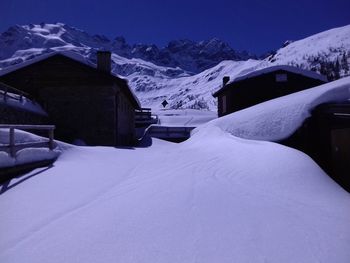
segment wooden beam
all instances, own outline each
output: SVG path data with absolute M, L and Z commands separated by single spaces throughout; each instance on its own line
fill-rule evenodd
M 53 125 L 18 125 L 4 124 L 0 124 L 0 128 L 12 128 L 16 129 L 31 130 L 46 130 L 55 129 L 55 126 Z
M 13 159 L 15 156 L 15 135 L 14 130 L 15 130 L 12 126 L 9 131 L 9 141 L 10 151 L 10 155 Z

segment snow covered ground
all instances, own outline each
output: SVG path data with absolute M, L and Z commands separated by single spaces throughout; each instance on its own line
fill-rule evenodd
M 260 125 L 252 126 L 253 120 L 265 118 L 266 127 L 285 127 L 281 129 L 271 129 L 272 135 L 268 138 L 275 138 L 278 132 L 290 131 L 283 121 L 285 111 L 269 116 L 278 105 L 291 110 L 299 107 L 303 108 L 289 119 L 295 125 L 315 103 L 348 97 L 349 77 L 314 91 L 292 95 L 265 104 L 268 113 L 264 114 L 260 105 L 208 123 L 197 129 L 190 139 L 179 145 L 154 139 L 151 147 L 134 149 L 103 147 L 67 147 L 52 168 L 42 170 L 38 169 L 26 175 L 29 179 L 17 178 L 1 189 L 0 204 L 0 262 L 233 262 L 327 262 L 348 263 L 350 256 L 350 195 L 333 181 L 306 155 L 298 151 L 272 142 L 243 139 L 233 135 L 247 135 L 233 132 L 240 125 L 244 130 L 265 128 Z M 260 135 L 251 131 L 252 137 Z
M 65 152 L 51 168 L 15 186 L 2 194 L 0 200 L 1 215 L 0 262 L 9 262 L 317 262 L 347 262 L 350 256 L 350 196 L 328 177 L 310 158 L 295 150 L 272 143 L 246 140 L 231 136 L 218 128 L 213 127 L 199 132 L 187 142 L 180 144 L 172 144 L 155 140 L 151 148 L 139 149 L 117 149 L 105 147 L 75 147 Z M 14 180 L 8 187 L 18 182 Z

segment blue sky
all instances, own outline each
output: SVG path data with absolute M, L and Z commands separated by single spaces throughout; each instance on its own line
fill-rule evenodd
M 290 39 L 296 40 L 331 28 L 350 24 L 350 0 L 301 1 L 291 0 L 286 1 L 266 0 L 214 0 L 210 1 L 184 0 L 174 0 L 170 1 L 150 0 L 146 1 L 136 0 L 123 1 L 119 0 L 98 0 L 94 1 L 70 0 L 0 0 L 0 32 L 4 32 L 10 25 L 46 22 L 62 22 L 81 29 L 93 34 L 103 34 L 110 38 L 122 35 L 131 43 L 154 43 L 162 47 L 170 40 L 182 38 L 186 38 L 198 41 L 217 37 L 227 42 L 234 48 L 240 50 L 246 50 L 259 54 L 269 50 L 279 48 L 284 41 Z

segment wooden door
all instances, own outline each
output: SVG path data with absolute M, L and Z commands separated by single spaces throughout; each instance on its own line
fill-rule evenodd
M 344 188 L 350 189 L 350 128 L 345 128 L 341 129 L 333 129 L 331 132 L 332 156 L 332 168 L 334 176 L 342 183 Z

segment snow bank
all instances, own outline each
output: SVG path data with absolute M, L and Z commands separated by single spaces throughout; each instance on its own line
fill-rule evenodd
M 60 152 L 57 148 L 57 150 L 51 150 L 47 148 L 27 148 L 17 152 L 16 157 L 16 164 L 23 164 L 28 163 L 45 160 L 51 160 L 56 158 L 59 156 Z
M 27 148 L 17 151 L 14 159 L 6 152 L 0 150 L 0 168 L 10 167 L 12 166 L 35 162 L 39 161 L 55 159 L 61 154 L 61 147 L 59 146 L 52 150 L 48 149 L 47 147 L 31 148 Z M 23 131 L 15 129 L 15 143 L 18 144 L 32 142 L 47 142 L 48 139 Z M 0 129 L 0 146 L 7 145 L 9 144 L 9 133 L 8 129 Z
M 335 81 L 313 88 L 268 101 L 214 120 L 199 128 L 200 129 L 212 126 L 216 126 L 233 135 L 242 138 L 259 140 L 276 141 L 286 138 L 294 133 L 310 115 L 310 111 L 320 104 L 330 102 L 345 101 L 350 99 L 350 76 L 342 79 Z M 194 129 L 193 133 L 197 132 Z
M 5 167 L 14 166 L 15 164 L 15 158 L 10 157 L 8 153 L 0 151 L 0 169 L 1 167 Z

